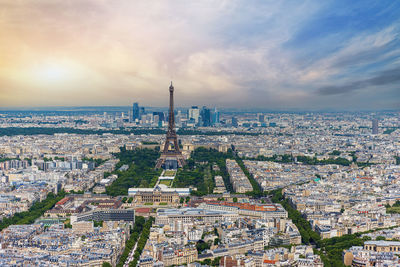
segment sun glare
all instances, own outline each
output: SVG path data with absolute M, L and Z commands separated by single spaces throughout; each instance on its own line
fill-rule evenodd
M 36 72 L 36 76 L 39 81 L 44 82 L 55 82 L 62 81 L 68 78 L 68 69 L 65 67 L 61 65 L 50 63 L 52 64 L 46 64 L 37 68 Z

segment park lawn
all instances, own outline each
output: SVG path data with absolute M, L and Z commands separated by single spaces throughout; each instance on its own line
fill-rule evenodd
M 167 186 L 171 186 L 172 182 L 172 180 L 160 180 L 160 184 L 163 184 Z
M 174 177 L 176 173 L 176 171 L 172 170 L 167 170 L 164 172 L 164 176 L 169 177 Z
M 392 207 L 390 207 L 386 208 L 386 212 L 389 213 L 400 213 L 400 207 L 394 206 Z

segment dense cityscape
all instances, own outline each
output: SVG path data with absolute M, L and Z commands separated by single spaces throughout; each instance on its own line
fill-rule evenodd
M 332 0 L 282 1 L 210 0 L 197 1 L 83 0 L 76 1 L 54 0 L 0 0 L 0 117 L 0 267 L 347 267 L 400 267 L 400 0 Z
M 2 111 L 0 115 L 1 129 L 0 145 L 1 209 L 1 265 L 80 266 L 142 266 L 202 265 L 219 266 L 336 266 L 375 263 L 380 266 L 393 266 L 399 263 L 398 255 L 400 230 L 400 188 L 398 184 L 400 177 L 400 112 L 319 113 L 223 112 L 216 108 L 196 107 L 174 110 L 179 150 L 186 162 L 181 168 L 155 168 L 156 162 L 162 153 L 169 121 L 169 111 L 142 107 L 135 103 L 124 111 L 93 112 L 77 111 L 72 114 L 62 111 Z

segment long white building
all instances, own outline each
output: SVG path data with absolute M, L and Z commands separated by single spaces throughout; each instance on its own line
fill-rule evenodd
M 183 224 L 192 223 L 197 220 L 201 220 L 207 223 L 224 222 L 222 221 L 235 222 L 238 218 L 238 214 L 233 212 L 225 211 L 216 211 L 197 208 L 182 208 L 180 209 L 158 209 L 157 211 L 156 224 L 162 225 L 169 224 L 173 223 L 177 221 L 182 221 Z

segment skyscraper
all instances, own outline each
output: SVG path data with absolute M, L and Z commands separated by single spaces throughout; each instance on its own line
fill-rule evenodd
M 146 114 L 145 109 L 145 107 L 140 107 L 139 110 L 139 114 L 140 118 L 141 116 Z
M 237 118 L 233 117 L 232 118 L 232 126 L 234 127 L 238 127 L 238 122 Z
M 153 116 L 154 116 L 158 115 L 159 119 L 159 121 L 164 121 L 165 120 L 164 113 L 162 112 L 153 112 Z
M 201 111 L 201 114 L 202 126 L 207 127 L 211 126 L 211 113 L 210 109 L 209 109 L 205 106 L 204 105 Z
M 220 114 L 216 107 L 215 107 L 212 118 L 212 123 L 213 125 L 221 123 L 220 122 Z
M 379 131 L 378 118 L 377 120 L 376 118 L 372 120 L 372 134 L 376 135 L 376 133 L 377 135 Z
M 134 121 L 132 119 L 132 111 L 130 108 L 128 111 L 128 116 L 129 122 L 130 122 Z
M 199 122 L 200 112 L 198 107 L 196 106 L 192 106 L 189 110 L 189 120 L 193 120 L 196 124 Z
M 135 122 L 137 118 L 138 121 L 140 119 L 139 106 L 138 102 L 136 102 L 133 104 L 132 113 L 132 121 Z
M 260 113 L 258 113 L 258 121 L 261 123 L 265 122 L 264 121 L 264 114 Z

